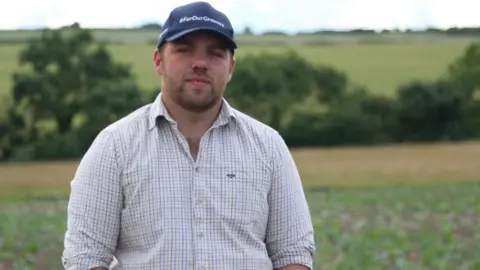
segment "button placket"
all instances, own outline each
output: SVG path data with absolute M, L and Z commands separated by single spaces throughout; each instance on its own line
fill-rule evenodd
M 202 170 L 196 165 L 193 169 L 193 205 L 192 205 L 194 212 L 194 230 L 193 235 L 196 248 L 196 260 L 198 269 L 206 269 L 204 264 L 205 260 L 205 251 L 203 250 L 205 246 L 204 240 L 206 234 L 205 229 L 205 220 L 207 217 L 206 206 L 206 201 L 208 192 L 205 187 L 205 183 L 201 173 Z
M 195 222 L 200 222 L 207 217 L 206 209 L 206 205 L 205 205 L 208 192 L 207 192 L 205 188 L 205 184 L 201 176 L 200 172 L 201 170 L 197 167 L 194 168 L 193 191 L 193 196 L 194 203 L 193 203 Z

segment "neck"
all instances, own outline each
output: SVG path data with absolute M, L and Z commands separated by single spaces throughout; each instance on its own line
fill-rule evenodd
M 177 122 L 178 128 L 181 133 L 188 138 L 193 139 L 198 139 L 210 128 L 213 123 L 217 118 L 219 114 L 221 109 L 222 103 L 221 101 L 216 104 L 211 108 L 206 111 L 202 112 L 192 112 L 185 109 L 180 106 L 164 95 L 162 95 L 162 100 L 166 109 L 171 117 Z

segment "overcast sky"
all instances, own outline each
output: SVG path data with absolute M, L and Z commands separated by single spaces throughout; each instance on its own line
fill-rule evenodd
M 279 30 L 293 32 L 301 30 L 366 28 L 376 29 L 391 28 L 422 28 L 431 26 L 445 28 L 453 26 L 480 26 L 480 0 L 320 0 L 212 0 L 208 1 L 228 15 L 236 29 L 240 30 L 249 25 L 254 31 Z M 64 0 L 11 0 L 3 4 L 0 10 L 0 29 L 34 28 L 45 27 L 57 27 L 78 22 L 84 27 L 130 27 L 139 25 L 146 22 L 163 22 L 173 7 L 193 1 L 185 0 Z

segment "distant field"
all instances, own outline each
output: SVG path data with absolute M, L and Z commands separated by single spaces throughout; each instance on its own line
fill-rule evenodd
M 480 150 L 480 143 L 465 143 L 422 146 L 397 146 L 373 148 L 354 148 L 323 150 L 312 149 L 294 150 L 293 154 L 302 176 L 315 227 L 315 235 L 317 246 L 315 270 L 386 269 L 398 269 L 473 270 L 480 269 L 480 195 L 480 161 L 477 157 Z M 69 187 L 77 162 L 54 163 L 0 166 L 0 221 L 0 269 L 59 269 L 65 229 L 67 199 Z
M 372 92 L 391 95 L 400 84 L 415 79 L 434 79 L 443 74 L 448 64 L 462 53 L 466 46 L 474 39 L 468 38 L 448 38 L 440 36 L 426 35 L 391 34 L 379 36 L 359 35 L 328 35 L 291 37 L 287 36 L 265 36 L 259 37 L 239 36 L 238 40 L 241 45 L 238 53 L 238 57 L 251 53 L 268 52 L 281 53 L 288 49 L 294 49 L 309 60 L 314 63 L 331 65 L 345 72 L 355 82 L 367 86 Z M 94 32 L 98 39 L 115 43 L 109 46 L 116 59 L 120 61 L 132 64 L 133 70 L 141 86 L 147 88 L 158 87 L 159 81 L 154 72 L 152 62 L 153 42 L 156 38 L 157 33 L 153 31 L 111 31 L 105 30 Z M 5 93 L 11 86 L 11 73 L 18 68 L 17 61 L 17 56 L 23 45 L 10 44 L 4 40 L 19 41 L 38 34 L 38 32 L 0 32 L 0 42 L 5 41 L 0 47 L 0 93 Z
M 325 149 L 303 149 L 293 150 L 293 154 L 305 185 L 309 187 L 353 186 L 401 184 L 430 183 L 475 181 L 480 180 L 480 161 L 477 157 L 480 152 L 480 143 L 464 143 L 458 144 L 423 145 L 417 146 L 396 146 L 365 148 Z M 64 196 L 68 194 L 69 185 L 78 162 L 76 161 L 61 162 L 33 163 L 10 165 L 6 164 L 0 166 L 0 200 L 19 198 L 43 196 Z
M 237 34 L 236 37 L 238 43 L 242 45 L 275 45 L 285 45 L 306 44 L 310 45 L 347 44 L 358 43 L 356 44 L 377 43 L 423 43 L 452 41 L 459 40 L 471 40 L 473 37 L 463 36 L 450 36 L 440 33 L 408 33 L 392 32 L 379 34 L 363 33 L 327 33 L 317 34 L 283 35 L 279 34 L 257 35 L 251 35 Z M 155 43 L 160 31 L 156 29 L 93 29 L 92 32 L 96 40 L 110 43 L 125 44 L 140 44 Z M 34 30 L 0 30 L 0 43 L 12 43 L 25 42 L 28 38 L 40 37 L 40 31 Z M 63 29 L 64 33 L 68 35 L 72 31 L 69 29 Z

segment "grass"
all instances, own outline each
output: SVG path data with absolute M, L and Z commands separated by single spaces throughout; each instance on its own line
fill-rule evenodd
M 314 218 L 318 251 L 316 255 L 317 269 L 466 269 L 480 269 L 480 255 L 478 251 L 480 240 L 478 228 L 480 221 L 480 199 L 477 197 L 480 191 L 480 184 L 459 184 L 454 184 L 415 186 L 387 187 L 347 189 L 342 190 L 336 189 L 308 194 Z
M 281 53 L 289 49 L 295 50 L 307 59 L 313 63 L 331 65 L 345 72 L 356 83 L 367 86 L 372 92 L 389 95 L 393 94 L 399 85 L 415 79 L 435 79 L 445 73 L 448 64 L 461 55 L 472 39 L 463 38 L 423 39 L 419 38 L 415 41 L 404 42 L 399 38 L 394 42 L 387 43 L 370 41 L 365 44 L 360 44 L 363 37 L 348 37 L 337 36 L 299 41 L 302 37 L 282 37 L 288 41 L 274 45 L 268 44 L 269 37 L 261 37 L 253 41 L 243 38 L 245 45 L 241 45 L 238 54 L 239 58 L 243 55 L 251 53 L 270 52 Z M 154 46 L 136 42 L 130 42 L 126 44 L 114 44 L 110 45 L 111 52 L 117 60 L 131 64 L 135 75 L 140 85 L 145 88 L 159 87 L 159 79 L 154 71 L 152 58 Z M 14 44 L 0 45 L 0 93 L 6 93 L 11 87 L 11 73 L 18 69 L 17 60 L 18 54 L 24 45 Z M 113 36 L 109 40 L 118 41 Z M 278 36 L 275 42 L 281 42 Z M 0 41 L 3 36 L 0 31 Z M 108 36 L 108 31 L 103 34 Z M 386 41 L 389 37 L 383 37 Z M 156 36 L 151 32 L 152 37 Z
M 315 270 L 332 269 L 423 269 L 441 270 L 446 269 L 480 269 L 480 230 L 480 170 L 480 161 L 477 157 L 480 149 L 480 143 L 473 143 L 422 145 L 409 145 L 372 148 L 318 149 L 301 149 L 292 151 L 302 176 L 315 225 L 317 246 Z M 0 210 L 0 269 L 60 269 L 60 255 L 62 250 L 65 227 L 65 210 L 70 182 L 78 162 L 60 162 L 0 166 L 1 205 Z

